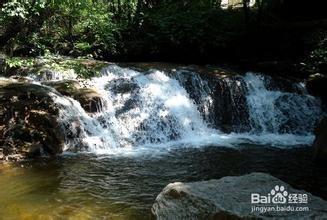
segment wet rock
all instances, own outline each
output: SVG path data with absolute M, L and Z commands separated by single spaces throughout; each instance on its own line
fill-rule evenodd
M 104 106 L 104 101 L 100 94 L 94 89 L 92 88 L 83 88 L 83 86 L 79 81 L 75 80 L 62 80 L 58 81 L 43 82 L 43 84 L 52 87 L 57 90 L 57 91 L 63 95 L 71 97 L 79 102 L 86 112 L 91 113 L 93 113 L 98 112 L 102 110 Z
M 61 80 L 59 81 L 55 81 L 43 82 L 42 84 L 52 87 L 58 91 L 60 93 L 67 96 L 73 96 L 74 93 L 82 87 L 80 83 L 76 80 Z
M 93 113 L 98 112 L 102 110 L 104 106 L 104 101 L 100 94 L 95 90 L 93 89 L 88 88 L 84 88 L 78 90 L 73 93 L 73 98 L 77 100 L 81 105 L 84 109 L 86 111 L 90 113 Z
M 238 75 L 224 71 L 212 72 L 205 73 L 204 71 L 200 74 L 190 71 L 184 70 L 174 74 L 176 79 L 180 82 L 197 105 L 198 109 L 206 120 L 213 127 L 227 133 L 234 132 L 246 132 L 250 130 L 249 121 L 249 114 L 246 99 L 247 90 L 246 85 L 242 77 Z
M 3 159 L 14 160 L 19 160 L 23 158 L 44 155 L 55 155 L 62 152 L 64 145 L 64 135 L 61 130 L 57 120 L 59 112 L 58 106 L 56 106 L 51 97 L 51 93 L 56 92 L 49 88 L 43 86 L 22 82 L 7 80 L 0 80 L 0 147 Z
M 133 80 L 129 79 L 115 79 L 114 81 L 113 79 L 107 87 L 107 89 L 110 89 L 113 93 L 117 94 L 121 94 L 130 93 L 139 88 L 138 86 Z
M 315 159 L 317 159 L 319 161 L 327 161 L 327 117 L 323 118 L 316 128 L 314 133 L 316 137 L 313 145 L 315 153 Z
M 302 190 L 296 190 L 284 182 L 268 174 L 262 173 L 254 173 L 236 177 L 225 177 L 218 180 L 212 180 L 199 182 L 185 183 L 178 182 L 167 185 L 157 197 L 155 202 L 151 210 L 153 216 L 157 219 L 275 219 L 279 218 L 286 219 L 322 219 L 326 217 L 327 209 L 327 202 Z M 277 204 L 280 206 L 287 206 L 302 207 L 307 206 L 311 211 L 295 212 L 290 211 L 272 212 L 259 213 L 258 211 L 252 212 L 251 195 L 253 193 L 268 196 L 268 193 L 280 196 L 279 194 L 272 191 L 277 185 L 279 190 L 287 196 L 281 196 L 287 200 L 282 204 Z M 308 198 L 308 202 L 304 204 L 303 203 L 291 204 L 287 202 L 289 194 L 306 194 Z M 267 206 L 267 204 L 255 204 L 258 206 Z
M 213 98 L 215 118 L 215 124 L 218 124 L 222 131 L 229 133 L 232 132 L 246 132 L 250 130 L 250 126 L 249 117 L 248 107 L 246 99 L 247 89 L 246 85 L 242 77 L 238 76 L 225 77 L 227 78 L 210 80 L 211 86 L 213 89 Z M 213 81 L 215 83 L 213 86 Z

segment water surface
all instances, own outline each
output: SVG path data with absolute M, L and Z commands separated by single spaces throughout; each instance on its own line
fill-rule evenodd
M 42 159 L 35 161 L 26 161 L 18 164 L 0 165 L 0 216 L 4 218 L 49 219 L 53 218 L 66 219 L 90 219 L 107 217 L 109 219 L 148 219 L 150 215 L 150 209 L 158 193 L 169 183 L 177 181 L 195 181 L 221 178 L 230 175 L 241 175 L 253 172 L 264 172 L 269 173 L 287 182 L 296 188 L 304 189 L 327 200 L 327 179 L 326 175 L 327 168 L 315 163 L 312 159 L 313 153 L 310 147 L 304 147 L 288 149 L 271 148 L 266 146 L 243 145 L 236 149 L 210 146 L 199 148 L 192 148 L 182 147 L 178 149 L 173 149 L 163 154 L 155 155 L 150 154 L 129 156 L 119 155 L 106 156 L 102 155 L 86 154 L 65 155 L 54 159 Z

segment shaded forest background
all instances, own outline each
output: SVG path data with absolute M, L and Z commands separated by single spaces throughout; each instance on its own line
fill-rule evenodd
M 250 0 L 233 1 L 238 3 L 222 9 L 220 0 L 86 0 L 82 1 L 72 0 L 32 0 L 28 1 L 6 0 L 0 3 L 1 10 L 0 21 L 0 50 L 11 56 L 36 56 L 50 54 L 90 57 L 112 61 L 161 61 L 195 63 L 231 63 L 251 65 L 258 64 L 270 70 L 269 64 L 274 63 L 280 67 L 284 64 L 288 67 L 296 65 L 296 71 L 311 74 L 325 74 L 327 69 L 326 59 L 327 49 L 327 16 L 321 0 L 302 1 L 292 0 L 257 0 L 254 6 L 250 6 Z

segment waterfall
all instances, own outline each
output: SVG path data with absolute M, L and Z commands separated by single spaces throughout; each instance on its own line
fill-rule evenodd
M 315 124 L 321 116 L 322 112 L 319 100 L 305 93 L 305 89 L 301 92 L 292 92 L 279 90 L 272 86 L 274 79 L 258 74 L 248 73 L 243 76 L 220 77 L 200 74 L 192 70 L 181 69 L 172 71 L 165 71 L 153 70 L 143 71 L 120 67 L 116 65 L 111 65 L 102 71 L 102 75 L 91 79 L 87 83 L 97 88 L 106 103 L 105 108 L 96 113 L 90 114 L 86 113 L 79 103 L 71 98 L 57 95 L 53 97 L 56 103 L 61 106 L 60 117 L 60 123 L 66 134 L 66 150 L 73 151 L 79 151 L 83 150 L 98 153 L 111 153 L 132 151 L 136 149 L 152 149 L 158 151 L 176 146 L 192 146 L 213 145 L 234 147 L 244 143 L 283 147 L 310 144 L 313 140 L 312 132 Z
M 248 113 L 245 94 L 246 96 L 247 90 L 246 85 L 242 77 L 238 76 L 223 77 L 219 77 L 211 75 L 201 75 L 193 71 L 182 70 L 173 75 L 187 91 L 190 95 L 190 96 L 197 105 L 198 109 L 203 116 L 204 120 L 213 128 L 227 132 L 233 131 L 238 133 L 247 131 L 249 130 Z
M 270 90 L 269 87 L 270 78 L 259 75 L 248 73 L 244 78 L 249 92 L 247 96 L 247 100 L 252 132 L 256 133 L 260 132 L 265 133 L 275 133 L 279 134 L 283 133 L 302 134 L 304 135 L 311 132 L 319 117 L 322 113 L 319 100 L 307 94 L 300 94 L 287 92 L 283 92 L 276 90 Z M 264 82 L 268 80 L 268 84 Z

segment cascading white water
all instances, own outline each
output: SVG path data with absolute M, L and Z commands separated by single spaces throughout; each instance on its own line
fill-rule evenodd
M 162 72 L 155 70 L 145 74 L 113 65 L 103 71 L 103 76 L 92 79 L 89 83 L 98 89 L 105 101 L 107 108 L 95 114 L 90 115 L 85 112 L 78 102 L 66 97 L 54 97 L 56 103 L 62 106 L 60 114 L 60 119 L 64 130 L 65 128 L 67 149 L 72 150 L 77 149 L 87 149 L 94 152 L 103 153 L 117 152 L 124 147 L 124 149 L 132 147 L 138 149 L 144 147 L 151 147 L 164 145 L 168 146 L 173 144 L 182 143 L 196 142 L 200 144 L 211 136 L 216 135 L 221 132 L 209 128 L 206 123 L 202 118 L 195 104 L 189 97 L 187 93 L 177 80 L 169 77 Z
M 103 95 L 115 110 L 115 120 L 118 124 L 115 125 L 115 134 L 121 140 L 127 140 L 130 145 L 140 145 L 164 143 L 178 139 L 182 139 L 190 135 L 195 136 L 206 134 L 210 130 L 202 119 L 195 104 L 190 99 L 185 91 L 176 80 L 170 78 L 162 72 L 158 71 L 152 71 L 146 74 L 113 66 L 105 70 L 105 76 L 94 79 L 93 83 L 95 87 L 99 88 Z M 125 91 L 114 91 L 115 89 L 109 86 L 125 86 Z M 105 121 L 113 115 L 100 115 L 105 117 Z M 115 82 L 115 85 L 110 84 Z M 133 87 L 132 89 L 127 87 Z
M 195 72 L 190 71 L 186 70 L 181 70 L 177 71 L 174 71 L 173 77 L 176 78 L 183 88 L 189 86 L 189 90 L 193 90 L 192 91 L 189 96 L 193 99 L 197 106 L 198 110 L 202 115 L 204 119 L 209 125 L 213 125 L 214 123 L 211 112 L 213 108 L 213 103 L 214 101 L 212 97 L 212 90 L 209 85 L 208 81 L 204 80 L 200 77 L 200 75 Z
M 252 133 L 269 133 L 280 134 L 284 133 L 301 134 L 309 134 L 322 113 L 319 100 L 307 94 L 300 94 L 277 91 L 268 89 L 269 85 L 265 85 L 265 80 L 269 82 L 269 78 L 264 78 L 264 76 L 251 73 L 247 73 L 244 79 L 247 85 L 248 89 L 247 101 L 248 105 Z
M 208 82 L 200 77 L 191 77 L 194 85 L 200 85 L 202 89 L 196 91 L 198 95 L 193 96 L 183 86 L 183 70 L 172 75 L 158 70 L 143 72 L 112 65 L 103 70 L 103 76 L 92 78 L 89 83 L 98 89 L 106 103 L 106 107 L 96 114 L 87 114 L 77 101 L 67 97 L 55 96 L 53 100 L 61 106 L 60 119 L 62 126 L 65 131 L 67 150 L 85 150 L 97 153 L 107 153 L 128 152 L 141 149 L 154 150 L 168 149 L 172 146 L 200 146 L 204 145 L 235 146 L 242 143 L 265 144 L 279 146 L 286 146 L 306 144 L 310 144 L 314 138 L 311 132 L 314 123 L 321 114 L 320 104 L 314 97 L 278 91 L 271 91 L 266 88 L 263 76 L 247 73 L 243 79 L 247 88 L 238 89 L 229 93 L 249 91 L 245 94 L 249 113 L 249 121 L 251 129 L 249 132 L 227 134 L 213 128 L 212 124 L 208 120 L 214 112 L 209 112 L 208 108 L 212 108 L 215 98 Z M 241 83 L 236 82 L 236 87 L 242 87 Z M 237 100 L 233 100 L 233 105 L 238 105 Z M 200 100 L 195 101 L 196 97 L 200 97 Z

